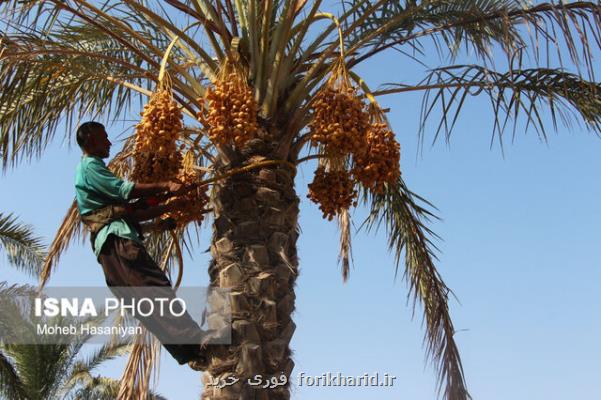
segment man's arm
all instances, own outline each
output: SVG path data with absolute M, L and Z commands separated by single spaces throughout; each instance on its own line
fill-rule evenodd
M 164 193 L 166 192 L 173 195 L 178 193 L 181 189 L 183 185 L 175 182 L 161 182 L 157 183 L 135 183 L 129 194 L 129 199 L 133 199 L 138 198 L 152 196 Z
M 148 183 L 137 183 L 127 182 L 117 177 L 106 167 L 102 161 L 96 160 L 89 164 L 85 174 L 85 178 L 89 186 L 99 193 L 107 197 L 117 201 L 125 201 L 138 198 L 162 194 L 171 195 L 176 195 L 185 189 L 184 185 L 174 182 Z

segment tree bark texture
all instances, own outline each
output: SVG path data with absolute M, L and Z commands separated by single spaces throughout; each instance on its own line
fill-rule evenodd
M 289 378 L 294 367 L 289 344 L 296 327 L 291 317 L 295 301 L 294 286 L 298 271 L 297 251 L 299 200 L 294 188 L 294 170 L 288 165 L 282 164 L 232 176 L 215 186 L 212 200 L 215 215 L 211 252 L 213 259 L 209 268 L 211 286 L 231 289 L 230 301 L 232 314 L 232 345 L 209 345 L 211 359 L 209 367 L 202 377 L 206 387 L 201 399 L 210 400 L 290 399 L 289 384 L 271 389 L 248 385 L 247 379 L 260 375 L 265 379 L 284 374 Z M 245 154 L 241 153 L 238 160 L 228 162 L 228 167 L 272 159 L 269 151 L 261 150 L 264 145 L 259 144 L 259 150 L 250 150 Z M 240 380 L 234 385 L 218 388 L 209 384 L 217 379 L 226 379 L 232 376 Z

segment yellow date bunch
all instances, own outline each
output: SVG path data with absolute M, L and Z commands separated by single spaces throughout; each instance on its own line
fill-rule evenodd
M 172 96 L 171 89 L 161 89 L 154 93 L 144 107 L 141 120 L 136 126 L 136 138 L 134 152 L 134 167 L 131 177 L 133 181 L 142 183 L 168 181 L 175 178 L 180 168 L 181 156 L 177 149 L 176 141 L 183 127 L 182 113 Z
M 309 125 L 312 146 L 323 146 L 323 152 L 329 156 L 343 156 L 361 151 L 364 145 L 365 137 L 369 123 L 369 116 L 366 111 L 364 104 L 357 95 L 356 90 L 344 79 L 332 79 L 324 86 L 317 95 L 312 107 L 313 117 Z
M 356 194 L 353 186 L 358 183 L 374 193 L 382 193 L 386 184 L 395 184 L 400 176 L 400 146 L 372 95 L 366 95 L 372 102 L 368 108 L 349 80 L 347 71 L 341 61 L 335 69 L 332 76 L 316 96 L 312 109 L 313 117 L 309 125 L 312 146 L 317 146 L 321 155 L 325 157 L 325 164 L 338 167 L 329 170 L 317 169 L 314 180 L 309 186 L 309 198 L 320 206 L 325 218 L 331 220 L 333 216 L 350 207 Z M 345 165 L 353 165 L 349 172 Z
M 343 210 L 349 208 L 354 203 L 357 193 L 354 187 L 354 183 L 349 173 L 345 169 L 337 170 L 326 170 L 325 166 L 320 166 L 316 171 L 313 181 L 309 186 L 309 192 L 307 196 L 310 200 L 318 204 L 324 218 L 326 218 L 330 221 Z
M 184 226 L 191 222 L 201 223 L 205 215 L 204 210 L 209 200 L 208 196 L 206 192 L 206 187 L 197 187 L 184 195 L 177 198 L 181 205 L 178 210 L 168 214 L 168 217 L 173 218 L 178 226 Z M 194 168 L 195 163 L 193 151 L 187 151 L 183 158 L 182 167 L 177 176 L 177 181 L 185 185 L 198 184 L 202 178 L 202 173 Z
M 366 144 L 363 151 L 354 156 L 354 166 L 352 172 L 355 178 L 365 187 L 376 193 L 382 193 L 385 183 L 395 184 L 400 176 L 400 144 L 396 141 L 394 133 L 385 121 L 380 120 L 372 122 L 368 130 L 366 137 Z
M 248 84 L 244 73 L 230 62 L 226 62 L 213 88 L 209 89 L 207 94 L 208 106 L 208 111 L 206 115 L 202 112 L 198 114 L 199 120 L 207 126 L 209 139 L 216 145 L 234 145 L 239 148 L 244 146 L 248 140 L 254 138 L 258 130 L 257 116 L 258 108 L 252 89 Z

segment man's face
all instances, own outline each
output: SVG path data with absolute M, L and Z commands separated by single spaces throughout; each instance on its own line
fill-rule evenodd
M 110 148 L 112 144 L 109 140 L 106 132 L 104 128 L 98 128 L 90 135 L 86 149 L 87 153 L 101 158 L 108 158 L 110 154 Z

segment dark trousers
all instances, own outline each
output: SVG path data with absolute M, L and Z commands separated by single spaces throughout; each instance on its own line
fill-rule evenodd
M 114 295 L 128 304 L 139 296 L 146 297 L 174 299 L 176 295 L 168 278 L 148 253 L 143 245 L 134 241 L 110 234 L 104 244 L 98 259 L 103 269 L 107 285 Z M 168 313 L 162 316 L 155 312 L 147 317 L 139 315 L 134 315 L 149 331 L 153 333 L 171 355 L 181 364 L 194 359 L 198 356 L 203 333 L 197 324 L 186 311 L 182 316 L 177 317 Z M 196 344 L 173 344 L 173 338 L 178 338 L 178 342 L 192 343 Z M 180 308 L 174 312 L 178 314 L 183 310 Z M 180 305 L 177 301 L 173 305 Z M 142 314 L 148 314 L 144 310 Z

